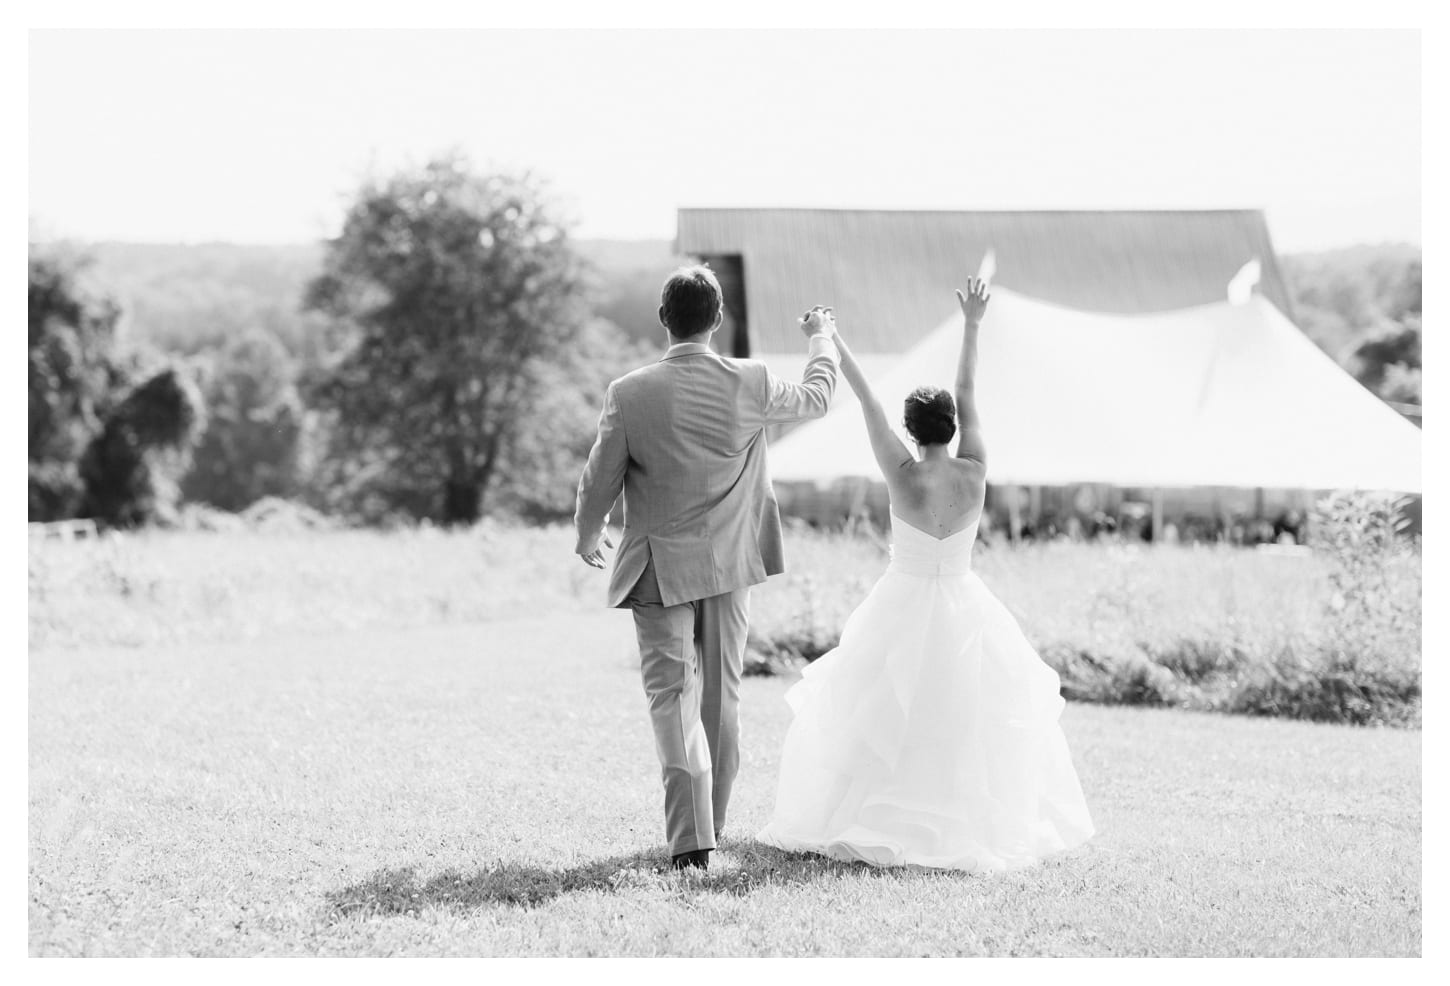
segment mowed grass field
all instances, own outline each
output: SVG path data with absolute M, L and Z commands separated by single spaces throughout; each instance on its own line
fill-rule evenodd
M 1421 948 L 1420 733 L 1164 710 L 1070 704 L 1063 721 L 1099 832 L 1087 846 L 1020 873 L 989 876 L 870 868 L 778 852 L 750 839 L 769 815 L 790 677 L 747 678 L 743 689 L 745 758 L 723 847 L 705 875 L 665 870 L 658 773 L 626 613 L 600 609 L 601 582 L 570 556 L 563 531 L 411 538 L 345 533 L 281 537 L 159 536 L 107 545 L 37 547 L 31 557 L 29 944 L 32 955 L 1332 955 L 1419 955 Z M 447 575 L 475 608 L 435 602 Z M 758 593 L 764 610 L 783 588 L 774 583 Z

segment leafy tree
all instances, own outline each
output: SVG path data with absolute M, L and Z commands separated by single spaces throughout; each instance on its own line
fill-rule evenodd
M 29 480 L 29 519 L 34 522 L 74 517 L 84 490 L 76 463 L 110 407 L 123 371 L 113 356 L 122 311 L 116 302 L 98 291 L 88 277 L 89 259 L 62 247 L 42 247 L 31 243 L 29 262 L 28 316 Z
M 562 520 L 572 516 L 578 480 L 595 436 L 603 396 L 611 380 L 658 357 L 659 341 L 649 343 L 634 339 L 606 319 L 593 319 L 585 325 L 576 340 L 555 362 L 537 364 L 522 410 L 526 426 L 516 429 L 503 452 L 506 465 L 497 484 L 498 500 L 514 512 L 536 521 Z
M 584 319 L 582 269 L 562 224 L 551 214 L 536 183 L 526 176 L 477 174 L 461 157 L 447 157 L 364 187 L 347 215 L 341 236 L 328 244 L 323 273 L 309 285 L 305 305 L 348 324 L 352 334 L 340 355 L 311 380 L 309 401 L 330 421 L 329 458 L 350 499 L 453 523 L 469 523 L 481 516 L 484 497 L 524 419 L 540 369 L 576 338 Z
M 169 518 L 180 495 L 174 477 L 184 469 L 186 454 L 203 427 L 204 413 L 200 395 L 177 367 L 167 366 L 156 372 L 128 393 L 106 420 L 101 432 L 90 441 L 79 463 L 79 473 L 86 489 L 81 513 L 111 526 L 131 527 Z
M 186 499 L 205 502 L 224 510 L 240 511 L 265 496 L 289 498 L 297 494 L 299 457 L 303 409 L 294 381 L 295 373 L 286 348 L 270 333 L 256 329 L 226 344 L 217 358 L 204 390 L 209 421 L 180 488 Z
M 1422 261 L 1416 258 L 1405 267 L 1403 275 L 1393 289 L 1388 300 L 1387 313 L 1389 317 L 1401 322 L 1412 316 L 1418 320 L 1422 315 Z
M 1421 330 L 1418 317 L 1411 316 L 1409 324 L 1399 323 L 1382 334 L 1371 336 L 1359 344 L 1353 355 L 1353 368 L 1357 379 L 1376 393 L 1382 393 L 1388 368 L 1398 365 L 1404 369 L 1421 370 Z
M 1406 294 L 1411 275 L 1418 284 L 1419 249 L 1405 244 L 1379 247 L 1359 246 L 1310 254 L 1288 255 L 1281 259 L 1291 293 L 1297 319 L 1308 335 L 1324 350 L 1347 367 L 1355 349 L 1366 336 L 1387 330 L 1390 324 L 1398 321 L 1410 299 Z
M 1384 316 L 1377 328 L 1357 345 L 1349 361 L 1349 367 L 1358 380 L 1385 400 L 1419 406 L 1422 398 L 1422 277 L 1420 260 L 1405 266 L 1398 278 L 1385 278 L 1383 297 Z M 1410 414 L 1410 419 L 1420 424 L 1419 415 Z
M 1299 322 L 1309 336 L 1366 387 L 1387 401 L 1418 406 L 1421 399 L 1421 338 L 1422 264 L 1418 248 L 1405 246 L 1354 247 L 1317 254 L 1286 257 L 1285 262 Z M 1420 415 L 1402 408 L 1408 418 L 1418 424 Z
M 1419 406 L 1422 402 L 1422 369 L 1418 367 L 1412 368 L 1403 363 L 1394 363 L 1386 367 L 1379 394 L 1384 400 Z M 1406 415 L 1417 424 L 1421 423 L 1419 415 Z

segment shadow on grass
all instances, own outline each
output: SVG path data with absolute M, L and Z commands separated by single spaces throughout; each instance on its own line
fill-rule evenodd
M 888 879 L 969 879 L 966 873 L 915 868 L 881 868 L 827 859 L 814 854 L 786 852 L 758 842 L 724 839 L 708 870 L 673 871 L 663 849 L 613 856 L 562 869 L 502 862 L 470 874 L 449 870 L 420 883 L 415 867 L 386 868 L 363 881 L 327 894 L 328 911 L 334 918 L 403 915 L 429 908 L 442 908 L 466 912 L 489 906 L 536 907 L 571 893 L 619 893 L 653 889 L 673 894 L 685 891 L 743 896 L 761 887 L 814 882 L 826 877 L 848 874 Z

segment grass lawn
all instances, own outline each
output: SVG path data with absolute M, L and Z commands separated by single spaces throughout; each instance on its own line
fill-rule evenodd
M 1373 606 L 1347 609 L 1333 583 L 1334 561 L 1317 551 L 1290 555 L 1225 547 L 1050 543 L 1019 546 L 978 546 L 973 565 L 1017 619 L 1042 656 L 1062 674 L 1065 695 L 1086 700 L 1417 726 L 1420 722 L 1421 576 L 1419 551 L 1400 552 L 1375 563 L 1384 583 L 1359 594 Z M 144 648 L 494 621 L 532 613 L 594 615 L 603 601 L 605 578 L 572 555 L 573 533 L 565 527 L 528 527 L 488 521 L 471 530 L 158 531 L 73 543 L 31 541 L 28 560 L 30 646 L 47 650 L 119 645 Z M 887 565 L 886 543 L 879 533 L 844 534 L 792 529 L 786 535 L 789 572 L 758 588 L 752 599 L 752 661 L 775 671 L 791 663 L 780 655 L 813 656 L 833 645 L 845 620 Z
M 1418 955 L 1421 950 L 1421 733 L 1163 710 L 1070 705 L 1063 721 L 1100 834 L 1085 847 L 1028 871 L 992 877 L 868 868 L 783 853 L 751 841 L 770 809 L 789 678 L 747 678 L 743 689 L 745 757 L 724 845 L 707 875 L 663 871 L 661 792 L 627 614 L 578 606 L 549 615 L 402 628 L 360 616 L 357 629 L 264 632 L 222 643 L 186 638 L 120 647 L 57 632 L 55 646 L 32 646 L 29 679 L 29 944 L 31 955 Z

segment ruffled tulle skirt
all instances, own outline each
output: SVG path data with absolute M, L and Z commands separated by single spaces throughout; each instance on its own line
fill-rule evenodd
M 795 715 L 784 744 L 774 814 L 758 839 L 775 846 L 875 864 L 979 870 L 1017 869 L 1086 841 L 1094 829 L 1058 718 L 1064 706 L 1058 675 L 1038 657 L 1010 614 L 974 573 L 930 577 L 889 569 L 846 623 L 839 646 L 804 669 L 802 679 L 785 694 Z

